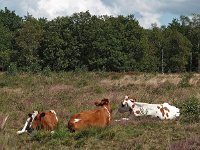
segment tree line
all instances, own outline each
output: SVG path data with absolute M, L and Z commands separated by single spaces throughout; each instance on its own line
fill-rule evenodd
M 27 14 L 27 16 L 21 17 L 16 15 L 15 11 L 8 10 L 5 6 L 4 10 L 0 10 L 0 71 L 6 71 L 10 68 L 14 68 L 20 71 L 25 71 L 38 72 L 43 70 L 58 71 L 72 71 L 78 69 L 86 69 L 89 71 L 128 71 L 151 72 L 160 72 L 164 73 L 171 72 L 200 72 L 200 14 L 194 14 L 191 16 L 181 16 L 177 19 L 173 19 L 168 25 L 159 27 L 154 23 L 150 29 L 145 29 L 139 25 L 138 20 L 132 15 L 124 16 L 120 15 L 116 17 L 107 15 L 101 16 L 91 15 L 89 11 L 76 13 L 70 16 L 58 17 L 52 20 L 48 20 L 45 18 L 35 18 L 31 15 Z

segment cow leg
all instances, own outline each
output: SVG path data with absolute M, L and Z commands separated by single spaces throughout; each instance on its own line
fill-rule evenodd
M 17 134 L 21 134 L 28 131 L 26 130 L 27 126 L 29 123 L 31 118 L 28 118 L 26 121 L 24 126 L 22 130 L 21 131 L 17 131 Z
M 132 115 L 133 114 L 135 113 L 133 111 L 130 107 L 128 117 L 127 117 L 129 120 Z

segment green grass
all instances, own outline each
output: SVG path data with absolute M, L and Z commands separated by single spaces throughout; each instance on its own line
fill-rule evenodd
M 18 149 L 22 150 L 33 149 L 42 149 L 46 150 L 53 149 L 86 149 L 119 150 L 123 149 L 151 150 L 161 150 L 177 148 L 184 149 L 181 147 L 200 149 L 199 141 L 200 137 L 199 133 L 200 129 L 200 115 L 199 84 L 195 85 L 189 85 L 189 79 L 194 76 L 182 74 L 178 75 L 181 79 L 178 86 L 167 80 L 163 83 L 157 83 L 156 86 L 147 83 L 151 78 L 155 78 L 160 74 L 147 74 L 95 72 L 82 72 L 78 70 L 74 72 L 60 73 L 53 73 L 48 71 L 41 74 L 19 74 L 11 75 L 4 73 L 0 73 L 0 115 L 5 114 L 10 114 L 4 129 L 0 131 L 0 148 L 8 149 Z M 171 104 L 181 108 L 181 115 L 177 120 L 162 121 L 154 118 L 146 117 L 139 117 L 137 118 L 132 116 L 130 121 L 126 122 L 115 122 L 114 119 L 125 117 L 129 114 L 121 114 L 117 113 L 118 106 L 125 95 L 129 95 L 138 99 L 138 101 L 157 103 L 169 102 Z M 111 102 L 113 111 L 112 116 L 113 119 L 111 125 L 103 129 L 93 128 L 88 129 L 74 133 L 70 133 L 66 127 L 67 122 L 72 114 L 82 111 L 96 108 L 94 102 L 103 98 L 109 98 Z M 55 109 L 59 118 L 59 125 L 54 134 L 46 131 L 35 131 L 30 134 L 17 135 L 16 132 L 23 127 L 28 113 L 34 110 L 44 111 L 50 109 Z M 169 74 L 162 77 L 168 79 Z M 125 75 L 128 79 L 123 81 Z

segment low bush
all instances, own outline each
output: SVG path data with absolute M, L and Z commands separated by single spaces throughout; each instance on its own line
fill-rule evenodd
M 182 79 L 178 85 L 178 86 L 182 88 L 189 87 L 190 86 L 189 82 L 190 78 L 192 78 L 193 75 L 191 73 L 187 73 L 183 75 L 182 78 Z
M 196 123 L 200 122 L 200 103 L 198 99 L 194 97 L 190 97 L 192 98 L 187 99 L 183 102 L 179 102 L 179 104 L 178 104 L 181 111 L 181 121 L 183 122 L 192 123 L 196 122 Z
M 9 68 L 8 66 L 7 74 L 10 75 L 16 75 L 18 72 L 17 65 L 14 63 L 10 63 Z

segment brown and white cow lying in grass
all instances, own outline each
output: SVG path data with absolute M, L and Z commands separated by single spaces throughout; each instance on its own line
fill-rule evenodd
M 127 97 L 126 95 L 125 98 L 122 102 L 122 107 L 126 107 L 125 106 L 129 108 L 130 113 L 132 113 L 136 116 L 142 116 L 146 115 L 149 116 L 156 117 L 162 120 L 169 119 L 173 119 L 179 117 L 180 113 L 180 109 L 174 106 L 169 105 L 168 103 L 158 104 L 151 104 L 138 102 L 137 103 L 135 99 L 129 99 L 128 95 Z
M 111 118 L 111 109 L 110 104 L 108 99 L 103 99 L 99 102 L 95 102 L 96 107 L 97 106 L 100 106 L 100 108 L 98 109 L 86 111 L 81 112 L 73 115 L 70 119 L 68 123 L 68 127 L 70 131 L 75 132 L 75 131 L 90 127 L 105 127 L 110 124 Z
M 35 111 L 31 113 L 28 114 L 29 118 L 27 119 L 25 124 L 22 130 L 18 131 L 17 134 L 21 134 L 25 132 L 28 132 L 35 129 L 39 129 L 50 130 L 52 131 L 57 127 L 58 123 L 58 119 L 55 111 L 53 110 L 52 110 L 45 112 L 41 112 Z

